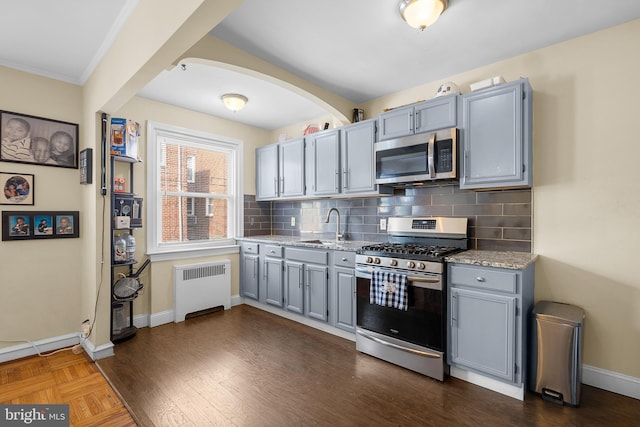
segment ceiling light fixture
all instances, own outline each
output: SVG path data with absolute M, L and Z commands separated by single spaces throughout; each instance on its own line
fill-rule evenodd
M 248 98 L 242 95 L 238 94 L 228 93 L 230 94 L 224 94 L 221 98 L 225 106 L 230 110 L 234 112 L 241 110 L 244 107 L 248 100 Z
M 418 28 L 422 30 L 431 25 L 435 22 L 447 7 L 448 3 L 447 0 L 402 0 L 400 4 L 400 13 L 402 17 L 411 27 Z

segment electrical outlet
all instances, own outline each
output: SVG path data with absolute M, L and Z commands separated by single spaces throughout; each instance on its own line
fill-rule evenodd
M 291 222 L 290 222 L 292 227 L 294 227 L 296 223 L 295 217 L 291 217 Z
M 255 219 L 254 217 L 250 217 L 250 224 L 252 227 L 255 223 Z
M 81 324 L 81 334 L 82 338 L 87 338 L 90 333 L 90 328 L 91 328 L 89 320 L 87 320 Z
M 387 220 L 385 219 L 380 219 L 380 230 L 386 230 L 387 226 Z

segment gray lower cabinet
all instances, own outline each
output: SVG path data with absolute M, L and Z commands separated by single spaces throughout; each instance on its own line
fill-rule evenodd
M 259 244 L 257 243 L 242 242 L 240 246 L 241 250 L 241 262 L 240 285 L 241 294 L 246 297 L 258 300 L 259 298 L 260 265 L 259 254 Z
M 336 289 L 336 302 L 335 307 L 336 315 L 335 326 L 351 332 L 355 331 L 356 312 L 355 308 L 355 289 L 356 285 L 355 272 L 354 268 L 334 267 L 334 281 Z
M 264 298 L 263 302 L 279 307 L 283 307 L 284 298 L 283 297 L 283 269 L 284 261 L 282 255 L 283 247 L 275 245 L 262 245 L 261 250 L 261 256 L 263 263 L 263 268 L 262 285 Z
M 285 290 L 285 308 L 290 311 L 297 312 L 311 318 L 325 322 L 328 322 L 328 252 L 290 247 L 285 247 L 285 269 L 286 273 Z
M 470 93 L 462 96 L 462 112 L 461 139 L 463 148 L 461 188 L 468 189 L 531 187 L 532 183 L 532 91 L 527 79 L 523 79 Z
M 479 373 L 516 385 L 521 385 L 525 381 L 527 345 L 527 320 L 533 305 L 533 264 L 524 270 L 515 270 L 477 266 L 464 264 L 448 264 L 449 288 L 448 303 L 449 307 L 448 360 L 450 365 Z

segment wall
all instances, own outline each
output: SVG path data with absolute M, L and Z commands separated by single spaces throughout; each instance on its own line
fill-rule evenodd
M 81 295 L 82 291 L 78 262 L 81 257 L 82 242 L 92 238 L 81 231 L 80 238 L 0 242 L 0 340 L 26 340 L 35 341 L 78 331 L 81 323 Z M 81 123 L 81 89 L 77 86 L 6 68 L 0 66 L 0 80 L 2 84 L 2 95 L 0 99 L 0 109 L 74 123 Z M 0 172 L 14 172 L 34 175 L 34 205 L 1 205 L 0 210 L 5 211 L 17 210 L 32 211 L 65 210 L 80 211 L 80 223 L 90 222 L 90 218 L 84 217 L 81 207 L 79 176 L 78 170 L 74 169 L 5 162 L 0 161 Z M 0 342 L 0 347 L 9 347 L 19 344 L 14 342 Z

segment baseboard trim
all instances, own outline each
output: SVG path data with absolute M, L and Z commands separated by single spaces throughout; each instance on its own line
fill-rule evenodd
M 251 306 L 288 319 L 322 331 L 355 342 L 355 333 L 350 333 L 334 327 L 309 319 L 298 314 L 288 312 L 280 308 L 267 305 L 251 299 L 244 299 L 244 304 Z
M 96 347 L 94 345 L 91 341 L 87 340 L 83 340 L 81 343 L 83 348 L 89 357 L 94 361 L 108 357 L 114 356 L 114 343 L 109 342 L 100 346 Z
M 61 336 L 48 338 L 32 342 L 34 343 L 22 342 L 17 345 L 0 349 L 0 363 L 14 360 L 38 354 L 38 352 L 43 353 L 48 352 L 75 345 L 80 343 L 80 337 L 78 333 L 73 333 Z M 34 344 L 37 348 L 37 351 L 33 346 Z
M 232 295 L 231 298 L 231 306 L 235 306 L 243 304 L 243 298 L 239 295 Z
M 587 365 L 583 365 L 582 379 L 582 383 L 605 390 L 637 399 L 640 399 L 640 378 L 633 377 L 618 373 Z
M 174 320 L 174 312 L 172 308 L 171 310 L 167 310 L 162 312 L 151 314 L 149 317 L 149 326 L 154 327 L 173 322 Z
M 499 393 L 522 401 L 524 400 L 525 392 L 524 385 L 519 387 L 512 385 L 472 372 L 468 371 L 452 366 L 450 368 L 450 376 L 454 377 Z

